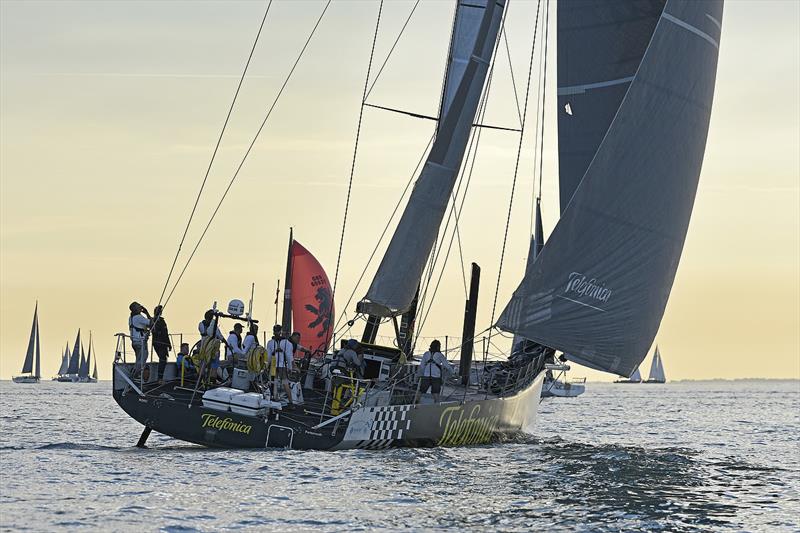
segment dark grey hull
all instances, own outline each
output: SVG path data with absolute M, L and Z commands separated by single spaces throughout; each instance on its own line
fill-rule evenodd
M 478 444 L 496 441 L 529 429 L 535 426 L 544 372 L 532 377 L 527 385 L 512 394 L 496 397 L 443 402 L 439 404 L 368 406 L 356 408 L 343 418 L 322 420 L 320 416 L 300 407 L 294 410 L 273 412 L 267 417 L 250 416 L 207 408 L 202 405 L 198 393 L 192 401 L 190 389 L 169 384 L 143 393 L 121 383 L 115 368 L 114 398 L 123 410 L 135 420 L 157 432 L 185 441 L 206 446 L 229 448 L 260 448 L 273 447 L 314 450 L 337 450 L 357 448 L 378 449 L 392 447 L 422 447 Z

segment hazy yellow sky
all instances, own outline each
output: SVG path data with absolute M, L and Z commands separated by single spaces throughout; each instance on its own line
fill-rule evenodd
M 110 378 L 115 332 L 125 331 L 129 302 L 135 299 L 154 307 L 264 9 L 267 2 L 24 2 L 1 0 L 0 15 L 0 377 L 7 379 L 21 367 L 35 300 L 39 298 L 44 376 L 55 374 L 66 341 L 73 342 L 77 328 L 94 332 L 101 378 Z M 726 1 L 716 92 L 706 155 L 691 226 L 670 301 L 658 337 L 668 378 L 800 377 L 800 1 Z M 248 297 L 251 281 L 256 283 L 255 315 L 271 323 L 276 279 L 283 276 L 288 227 L 294 226 L 296 238 L 314 252 L 333 277 L 361 93 L 378 3 L 335 0 L 165 315 L 173 332 L 192 332 L 211 302 Z M 432 132 L 433 123 L 366 109 L 336 300 L 341 311 L 396 201 Z M 193 245 L 322 7 L 321 1 L 277 1 L 273 5 L 186 247 Z M 488 327 L 517 141 L 514 133 L 485 130 L 461 224 L 465 261 L 477 261 L 483 269 L 478 330 Z M 424 0 L 369 98 L 371 103 L 436 114 L 454 2 Z M 533 137 L 526 138 L 498 307 L 502 307 L 522 275 L 526 258 L 531 200 Z M 460 335 L 464 294 L 458 257 L 454 252 L 422 336 Z M 546 233 L 557 221 L 557 165 L 554 116 L 555 32 L 551 32 L 551 47 L 543 201 Z M 507 28 L 517 83 L 524 79 L 535 3 L 511 0 Z M 500 53 L 485 123 L 515 127 L 516 116 L 506 55 Z M 377 66 L 383 61 L 413 3 L 394 1 L 385 5 L 376 52 Z M 573 374 L 612 380 L 608 375 L 577 368 Z M 376 261 L 355 296 L 364 294 Z

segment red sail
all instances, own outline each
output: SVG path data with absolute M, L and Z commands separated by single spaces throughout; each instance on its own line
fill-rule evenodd
M 292 320 L 294 329 L 301 334 L 300 344 L 310 350 L 316 358 L 327 351 L 332 336 L 334 324 L 334 309 L 331 286 L 327 275 L 317 259 L 304 247 L 298 241 L 293 241 L 291 247 L 291 258 L 292 262 L 291 279 Z

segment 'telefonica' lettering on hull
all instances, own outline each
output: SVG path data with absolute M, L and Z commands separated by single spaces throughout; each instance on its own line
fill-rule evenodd
M 230 418 L 221 418 L 217 415 L 209 413 L 204 413 L 202 416 L 202 427 L 236 432 L 250 435 L 252 428 L 252 426 L 234 421 Z

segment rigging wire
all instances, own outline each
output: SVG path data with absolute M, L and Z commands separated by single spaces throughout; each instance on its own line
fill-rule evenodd
M 344 240 L 351 196 L 354 175 L 364 111 L 369 83 L 370 76 L 379 29 L 384 0 L 381 0 L 379 6 L 366 75 L 360 108 L 350 173 L 345 206 L 343 217 L 342 228 L 337 258 L 334 281 L 332 289 L 331 301 L 334 301 L 337 285 Z
M 542 109 L 542 100 L 545 90 L 542 80 L 543 74 L 543 63 L 546 63 L 546 57 L 544 54 L 545 47 L 540 46 L 539 51 L 539 60 L 538 87 L 539 91 L 537 97 L 536 123 L 534 127 L 535 136 L 534 143 L 533 177 L 529 231 L 530 236 L 534 234 L 534 223 L 537 194 L 536 193 L 538 161 L 540 157 L 543 157 L 543 139 L 539 133 L 540 129 L 540 113 Z M 538 177 L 539 183 L 541 183 L 542 177 L 541 172 Z M 541 113 L 541 121 L 545 118 Z M 542 194 L 539 193 L 539 199 Z
M 513 66 L 511 56 L 509 44 L 508 45 L 507 31 L 505 31 L 505 27 L 503 27 L 503 36 L 505 43 L 506 52 L 508 60 L 509 67 L 512 85 L 520 125 L 522 125 L 522 114 L 519 101 L 518 92 L 516 85 Z
M 487 77 L 486 87 L 481 99 L 478 112 L 479 122 L 483 122 L 488 105 L 488 98 L 491 88 L 498 49 L 499 49 L 500 36 L 499 34 L 494 47 L 491 64 Z M 477 133 L 473 130 L 467 152 L 468 157 L 475 142 L 475 147 L 468 174 L 458 213 L 462 212 L 473 172 L 481 133 L 480 128 Z M 452 246 L 454 236 L 458 230 L 458 215 L 456 215 L 456 226 L 450 240 L 442 267 L 431 297 L 432 299 L 436 296 Z M 449 226 L 452 216 L 455 212 L 455 200 L 446 222 L 442 234 L 445 235 Z M 432 304 L 426 309 L 417 331 L 421 331 L 432 308 Z M 455 194 L 458 196 L 466 171 L 466 166 L 462 170 L 462 174 Z M 436 264 L 444 242 L 442 241 L 441 246 L 433 252 L 436 258 L 434 262 Z M 421 300 L 423 304 L 427 296 L 430 281 L 429 279 Z M 504 28 L 504 22 L 509 10 L 505 11 L 501 23 L 501 32 Z M 462 256 L 462 275 L 466 288 L 466 279 Z M 420 315 L 422 315 L 423 306 L 419 305 Z
M 328 0 L 306 40 L 302 48 L 271 105 L 239 164 L 196 244 L 194 248 L 166 299 L 163 305 L 165 308 L 170 300 L 210 227 L 227 195 L 238 176 L 263 129 L 276 106 L 295 70 L 326 13 L 332 1 Z
M 527 111 L 530 92 L 530 85 L 532 76 L 533 62 L 535 55 L 536 38 L 539 20 L 539 16 L 541 4 L 541 0 L 538 0 L 537 4 L 536 19 L 532 42 L 526 88 L 526 92 L 523 109 L 523 119 L 515 165 L 511 191 L 507 213 L 507 217 L 506 222 L 495 291 L 490 322 L 493 326 L 496 310 L 496 305 L 499 292 L 499 288 L 502 272 L 510 222 L 519 167 L 520 158 L 523 144 L 525 125 L 527 118 Z M 489 337 L 491 343 L 491 331 Z
M 417 0 L 411 10 L 402 27 L 381 66 L 365 94 L 364 101 L 368 99 L 374 87 L 381 75 L 393 52 L 411 19 L 421 0 Z
M 549 28 L 549 2 L 546 7 L 545 37 L 544 50 L 544 71 L 542 87 L 542 107 L 541 130 L 541 139 L 542 153 L 544 148 L 545 117 L 546 105 L 547 62 L 547 55 Z M 539 180 L 539 198 L 541 198 L 543 159 L 543 157 L 540 157 Z
M 388 219 L 376 244 L 367 260 L 364 268 L 355 284 L 354 288 L 349 297 L 347 302 L 344 307 L 345 309 L 349 307 L 356 292 L 367 271 L 370 264 L 374 257 L 390 226 L 392 221 L 398 210 L 401 204 L 403 199 L 414 181 L 414 179 L 428 152 L 434 140 L 434 135 L 432 135 L 422 154 L 410 176 L 402 192 L 400 197 L 396 203 L 393 210 Z M 342 315 L 337 321 L 334 329 L 338 328 L 340 321 L 344 319 L 346 315 Z
M 196 197 L 189 217 L 167 277 L 158 301 L 160 306 L 170 281 L 189 229 L 208 178 L 223 137 L 247 72 L 266 20 L 272 4 L 272 0 L 269 1 L 264 14 L 240 78 L 220 132 L 206 170 L 199 190 Z

